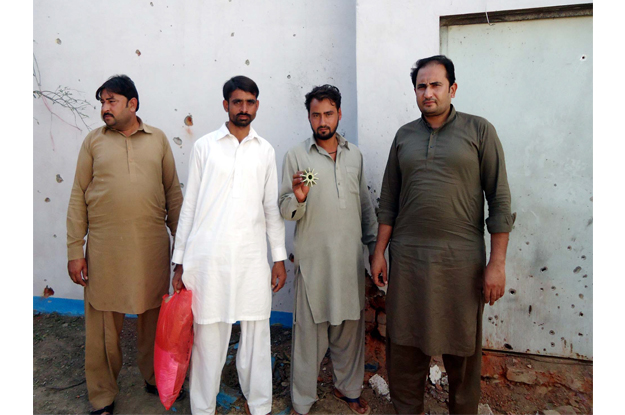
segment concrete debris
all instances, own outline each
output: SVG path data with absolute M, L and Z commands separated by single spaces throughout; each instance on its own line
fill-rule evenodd
M 506 372 L 506 378 L 510 381 L 532 385 L 536 383 L 537 377 L 535 372 L 530 370 L 516 369 L 512 368 L 508 368 Z
M 478 406 L 478 415 L 495 415 L 488 404 L 481 404 L 481 402 Z
M 430 367 L 430 376 L 429 374 L 430 381 L 433 385 L 440 384 L 441 376 L 442 378 L 442 373 L 438 365 L 433 365 L 435 366 Z
M 369 379 L 369 383 L 375 393 L 386 398 L 389 401 L 391 401 L 388 385 L 386 381 L 379 375 L 376 374 Z

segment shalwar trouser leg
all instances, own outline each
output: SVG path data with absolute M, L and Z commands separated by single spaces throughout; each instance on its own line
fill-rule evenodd
M 95 408 L 99 409 L 112 403 L 119 391 L 117 379 L 122 366 L 122 352 L 120 342 L 120 335 L 122 330 L 125 314 L 109 311 L 101 311 L 92 307 L 85 292 L 85 325 L 86 331 L 85 354 L 85 374 L 90 404 Z M 138 314 L 137 332 L 138 338 L 138 346 L 137 363 L 144 380 L 153 385 L 155 384 L 153 357 L 154 351 L 154 342 L 159 311 L 160 307 Z
M 392 338 L 387 337 L 386 350 L 387 368 L 389 379 L 390 394 L 395 409 L 398 414 L 419 414 L 424 412 L 424 400 L 425 386 L 431 360 L 431 356 L 424 354 L 418 347 L 399 345 L 392 342 Z M 482 307 L 480 307 L 478 316 L 475 351 L 472 356 L 457 356 L 446 354 L 442 355 L 449 382 L 449 408 L 450 414 L 477 414 L 481 390 L 482 332 Z
M 317 400 L 317 379 L 321 363 L 329 347 L 334 370 L 333 377 L 335 388 L 348 398 L 360 398 L 364 376 L 364 313 L 362 312 L 359 320 L 345 320 L 342 324 L 334 326 L 326 322 L 315 324 L 305 290 L 305 286 L 300 274 L 296 278 L 295 310 L 292 334 L 291 384 L 291 397 L 293 409 L 300 414 L 306 414 Z
M 232 326 L 231 324 L 218 322 L 210 324 L 194 324 L 194 341 L 191 360 L 190 387 L 190 396 L 191 410 L 193 414 L 214 414 L 216 409 L 216 397 L 219 392 L 222 370 L 226 361 Z M 267 414 L 271 411 L 272 399 L 272 381 L 269 319 L 255 321 L 241 321 L 241 334 L 236 359 L 236 365 L 241 388 L 253 415 Z

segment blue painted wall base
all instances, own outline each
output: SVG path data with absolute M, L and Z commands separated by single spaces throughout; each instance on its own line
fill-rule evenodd
M 33 308 L 34 312 L 49 313 L 57 312 L 58 314 L 72 316 L 84 316 L 84 301 L 80 300 L 48 297 L 48 298 L 33 296 Z M 277 311 L 272 311 L 270 317 L 270 325 L 278 324 L 290 328 L 292 327 L 292 313 Z M 126 317 L 136 318 L 136 315 L 129 315 Z

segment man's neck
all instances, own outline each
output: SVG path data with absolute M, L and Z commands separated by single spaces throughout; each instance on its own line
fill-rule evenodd
M 322 148 L 326 150 L 329 153 L 333 153 L 337 151 L 338 143 L 338 139 L 336 133 L 332 137 L 326 140 L 315 139 L 317 145 Z
M 435 130 L 441 127 L 447 120 L 451 113 L 451 106 L 448 111 L 446 113 L 438 115 L 431 117 L 427 116 L 424 114 L 422 115 L 425 120 L 431 127 L 431 128 Z
M 239 143 L 248 136 L 251 128 L 251 125 L 247 125 L 246 127 L 239 127 L 235 125 L 231 122 L 227 122 L 226 125 L 229 131 L 232 135 L 236 137 L 239 142 Z
M 118 129 L 119 128 L 111 128 L 119 132 L 126 137 L 129 137 L 137 131 L 140 125 L 140 123 L 137 116 L 136 118 L 135 116 L 134 120 L 131 121 L 128 126 L 124 126 Z

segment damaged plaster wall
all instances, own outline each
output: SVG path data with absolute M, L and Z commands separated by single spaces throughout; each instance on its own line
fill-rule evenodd
M 361 148 L 364 153 L 372 196 L 377 200 L 391 143 L 398 128 L 420 116 L 409 74 L 416 60 L 443 52 L 456 62 L 457 93 L 453 102 L 457 110 L 482 116 L 490 120 L 496 128 L 505 150 L 512 197 L 512 211 L 518 214 L 508 249 L 506 295 L 492 307 L 487 305 L 484 314 L 484 348 L 586 359 L 593 359 L 592 288 L 593 275 L 592 222 L 592 104 L 592 44 L 592 17 L 539 20 L 540 24 L 517 22 L 449 27 L 449 47 L 442 47 L 440 17 L 478 13 L 580 4 L 588 2 L 534 0 L 495 1 L 473 0 L 461 1 L 393 0 L 385 2 L 364 0 L 358 2 L 357 15 L 358 128 Z M 527 57 L 512 61 L 513 52 L 523 53 L 527 50 Z M 575 19 L 586 19 L 582 25 L 560 24 Z M 531 110 L 550 108 L 539 117 Z M 544 64 L 552 81 L 545 80 Z M 491 43 L 480 40 L 489 37 Z
M 159 0 L 135 2 L 116 0 L 104 3 L 86 3 L 79 1 L 50 2 L 35 0 L 34 5 L 33 52 L 38 64 L 42 89 L 54 91 L 60 86 L 71 88 L 75 98 L 88 101 L 91 106 L 85 110 L 87 126 L 68 109 L 39 98 L 33 100 L 34 152 L 34 257 L 33 296 L 42 296 L 46 287 L 54 289 L 54 298 L 83 299 L 82 288 L 71 282 L 66 272 L 66 214 L 79 148 L 88 131 L 102 125 L 99 115 L 99 104 L 94 97 L 95 90 L 112 74 L 125 73 L 136 82 L 141 104 L 138 115 L 147 123 L 162 129 L 169 138 L 182 184 L 187 180 L 187 165 L 194 141 L 219 127 L 227 118 L 222 106 L 222 85 L 230 77 L 241 74 L 251 77 L 260 87 L 260 107 L 253 127 L 275 147 L 279 172 L 287 149 L 311 135 L 303 97 L 313 86 L 328 83 L 336 85 L 343 94 L 343 117 L 339 129 L 350 141 L 357 142 L 355 47 L 355 0 L 291 2 L 277 0 L 263 1 L 171 1 Z M 274 296 L 274 310 L 292 312 L 293 265 L 287 260 L 288 281 L 284 289 Z M 287 224 L 287 252 L 293 253 L 293 224 Z

